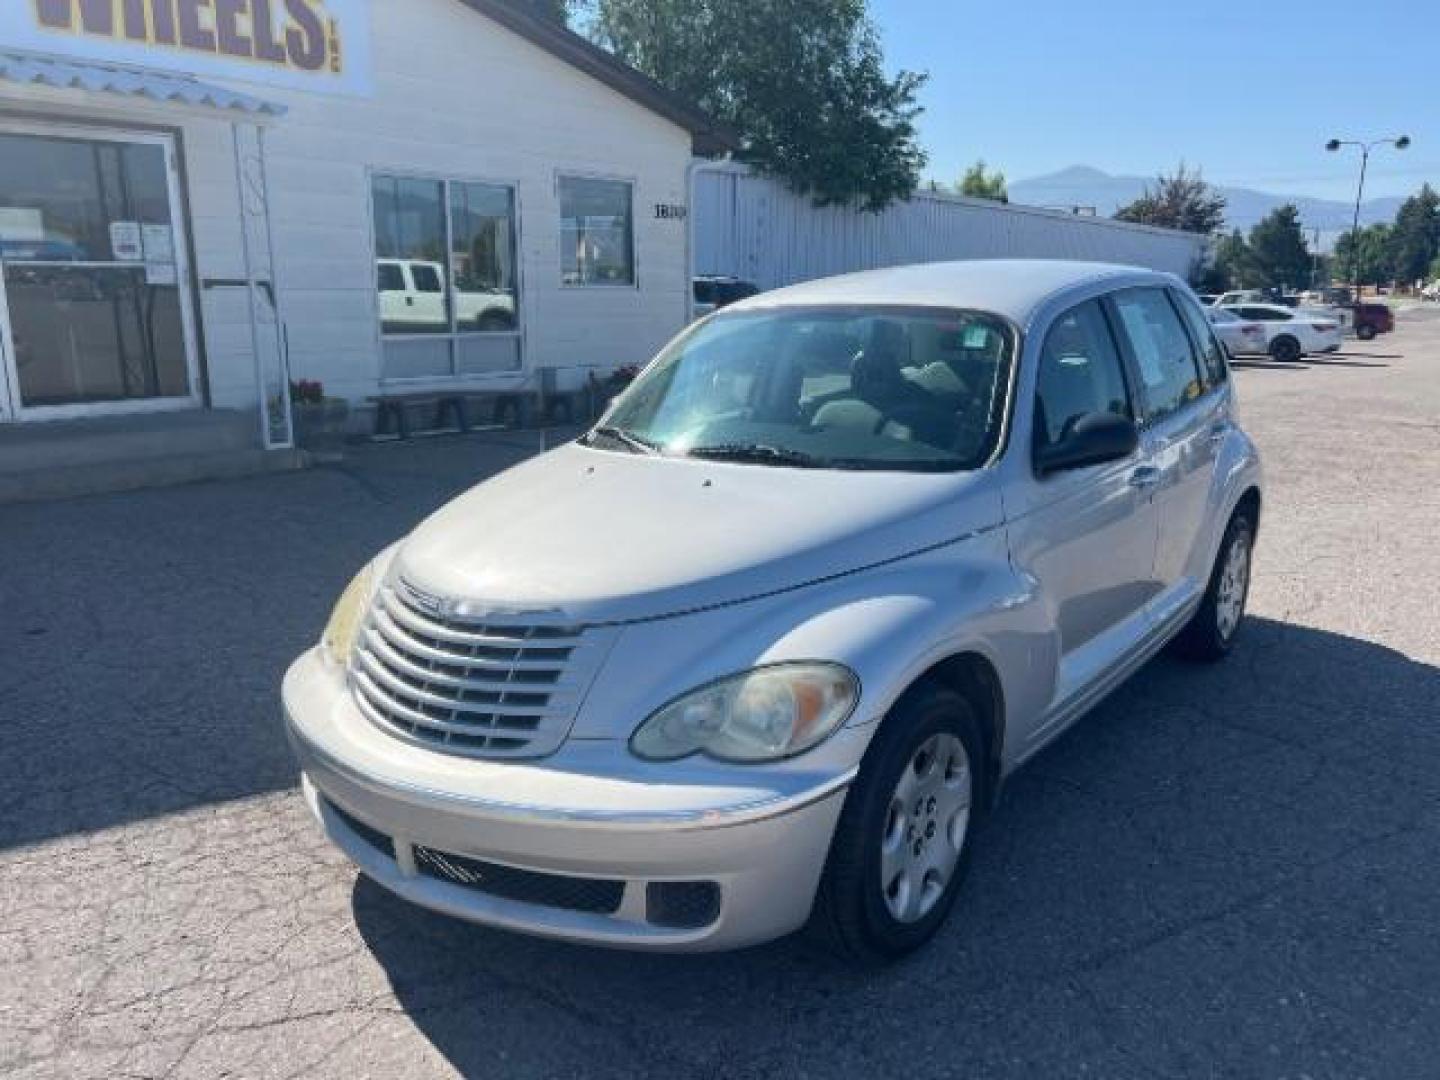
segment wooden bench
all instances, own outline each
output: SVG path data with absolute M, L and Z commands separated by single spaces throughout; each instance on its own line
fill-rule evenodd
M 531 394 L 520 392 L 506 392 L 474 390 L 426 390 L 381 393 L 366 399 L 375 405 L 374 436 L 378 438 L 392 433 L 400 439 L 408 439 L 413 431 L 408 416 L 410 409 L 425 407 L 434 408 L 432 427 L 421 430 L 466 432 L 477 426 L 524 427 L 532 412 Z M 487 421 L 473 425 L 469 408 L 491 402 L 491 414 Z

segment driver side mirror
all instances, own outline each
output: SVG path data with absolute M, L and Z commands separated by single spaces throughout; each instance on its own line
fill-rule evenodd
M 1041 476 L 1125 458 L 1135 452 L 1139 442 L 1138 428 L 1131 419 L 1108 412 L 1084 413 L 1070 425 L 1068 433 L 1057 442 L 1036 450 L 1034 464 L 1037 475 Z

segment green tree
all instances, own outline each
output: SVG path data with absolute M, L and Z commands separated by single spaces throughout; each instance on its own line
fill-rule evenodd
M 1154 187 L 1148 187 L 1140 198 L 1115 213 L 1117 220 L 1207 234 L 1215 233 L 1224 223 L 1226 199 L 1204 182 L 1200 169 L 1190 173 L 1182 160 L 1174 174 L 1159 176 Z
M 1440 253 L 1440 196 L 1426 183 L 1419 193 L 1405 200 L 1397 213 L 1390 236 L 1391 256 L 1394 278 L 1409 285 L 1423 278 Z
M 1297 208 L 1291 203 L 1274 209 L 1252 228 L 1249 239 L 1249 248 L 1256 268 L 1271 286 L 1298 287 L 1309 283 L 1313 270 L 1312 257 L 1305 240 Z
M 879 38 L 866 13 L 865 0 L 787 0 L 785 4 L 755 3 L 751 0 L 595 0 L 588 25 L 592 37 L 622 60 L 694 103 L 736 131 L 742 144 L 738 157 L 779 178 L 820 205 L 857 202 L 867 209 L 879 209 L 914 192 L 927 157 L 917 142 L 917 93 L 927 76 L 906 71 L 887 77 Z
M 961 180 L 956 186 L 958 192 L 965 196 L 1008 203 L 1008 193 L 1005 174 L 997 169 L 991 173 L 987 173 L 985 159 L 980 159 L 968 169 Z
M 1337 278 L 1366 285 L 1383 284 L 1394 280 L 1393 248 L 1391 242 L 1391 225 L 1380 223 L 1359 229 L 1358 235 L 1349 231 L 1343 233 L 1337 241 L 1333 260 Z
M 1202 291 L 1222 292 L 1240 288 L 1259 288 L 1268 284 L 1264 274 L 1257 268 L 1253 253 L 1243 234 L 1238 229 L 1220 237 L 1215 246 L 1214 259 L 1201 279 Z

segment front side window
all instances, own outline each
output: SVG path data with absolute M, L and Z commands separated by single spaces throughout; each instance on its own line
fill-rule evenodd
M 1042 349 L 1038 373 L 1035 413 L 1034 448 L 1039 451 L 1068 437 L 1077 421 L 1089 413 L 1109 413 L 1133 420 L 1121 359 L 1099 302 L 1089 301 L 1060 316 L 1050 329 Z
M 561 221 L 560 256 L 562 283 L 569 286 L 635 285 L 632 185 L 624 181 L 586 177 L 560 177 L 558 183 Z
M 1207 389 L 1223 384 L 1228 377 L 1224 350 L 1202 311 L 1189 297 L 1177 291 L 1171 294 L 1182 315 L 1199 351 Z
M 1000 318 L 987 314 L 926 308 L 825 307 L 720 314 L 677 340 L 627 393 L 588 440 L 594 446 L 776 466 L 921 471 L 961 471 L 985 465 L 998 443 L 1014 348 L 1013 334 Z
M 1147 420 L 1156 420 L 1179 410 L 1202 393 L 1202 384 L 1190 340 L 1164 290 L 1157 288 L 1137 288 L 1114 293 L 1113 302 L 1125 335 L 1130 343 L 1141 379 Z

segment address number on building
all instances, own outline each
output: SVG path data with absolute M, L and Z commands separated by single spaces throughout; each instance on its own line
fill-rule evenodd
M 655 204 L 655 218 L 662 220 L 684 220 L 688 215 L 688 209 L 685 205 L 673 204 Z

